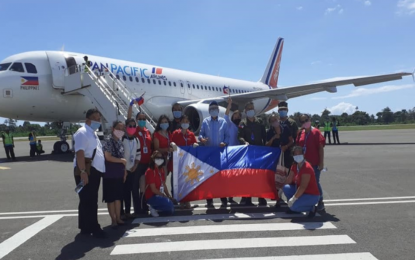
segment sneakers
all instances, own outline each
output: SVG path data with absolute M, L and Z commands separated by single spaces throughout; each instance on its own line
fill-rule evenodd
M 317 207 L 315 206 L 314 205 L 312 211 L 310 211 L 307 217 L 310 218 L 314 218 L 317 212 Z
M 157 211 L 158 210 L 156 210 L 149 205 L 149 209 L 150 213 L 153 217 L 159 217 L 159 215 Z
M 317 206 L 317 211 L 321 211 L 325 210 L 325 206 L 323 201 L 321 200 L 320 200 Z

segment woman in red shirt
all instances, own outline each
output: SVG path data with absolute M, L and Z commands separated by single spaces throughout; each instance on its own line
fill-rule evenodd
M 163 154 L 166 159 L 167 171 L 167 175 L 171 172 L 173 171 L 172 156 L 173 148 L 170 147 L 170 143 L 172 142 L 172 136 L 170 132 L 168 131 L 170 123 L 169 118 L 165 115 L 161 115 L 158 121 L 153 137 L 154 150 L 157 150 Z
M 317 209 L 316 205 L 320 198 L 320 192 L 319 192 L 313 168 L 309 162 L 305 160 L 303 153 L 303 148 L 300 146 L 294 146 L 293 151 L 294 163 L 291 168 L 291 172 L 287 178 L 286 184 L 283 188 L 283 192 L 288 200 L 289 213 L 304 212 L 309 212 L 308 218 L 309 216 L 311 218 L 315 216 Z
M 296 145 L 302 147 L 304 156 L 306 160 L 310 163 L 314 170 L 317 183 L 319 191 L 321 196 L 319 201 L 318 208 L 319 211 L 324 210 L 323 196 L 323 192 L 322 188 L 320 184 L 320 177 L 321 171 L 324 167 L 324 154 L 325 138 L 317 128 L 311 127 L 311 123 L 309 115 L 303 114 L 300 118 L 300 123 L 303 125 L 297 136 Z
M 173 199 L 170 194 L 165 183 L 166 180 L 164 172 L 165 159 L 161 152 L 156 150 L 151 157 L 150 163 L 148 168 L 145 174 L 146 185 L 145 194 L 145 198 L 149 207 L 151 215 L 155 217 L 159 217 L 158 212 L 171 215 L 174 211 Z

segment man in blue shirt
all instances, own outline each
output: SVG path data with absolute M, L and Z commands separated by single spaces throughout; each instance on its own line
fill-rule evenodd
M 218 116 L 219 114 L 219 109 L 218 105 L 216 101 L 212 101 L 209 105 L 209 111 L 210 117 L 204 118 L 199 135 L 200 142 L 206 146 L 214 146 L 225 147 L 229 142 L 228 125 L 225 119 Z M 222 206 L 220 207 L 227 207 L 227 198 L 221 198 Z M 213 199 L 207 199 L 207 207 L 213 207 Z

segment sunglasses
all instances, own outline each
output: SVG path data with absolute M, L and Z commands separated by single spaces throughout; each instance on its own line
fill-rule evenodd
M 136 125 L 128 125 L 128 128 L 136 128 Z
M 309 119 L 307 119 L 303 121 L 300 121 L 301 124 L 308 122 L 309 122 Z

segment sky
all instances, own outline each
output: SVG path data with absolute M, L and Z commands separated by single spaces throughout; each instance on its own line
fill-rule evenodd
M 301 0 L 249 1 L 245 0 L 173 1 L 166 0 L 150 1 L 120 0 L 116 1 L 98 0 L 81 1 L 11 0 L 1 0 L 0 5 L 1 28 L 0 45 L 0 60 L 17 53 L 38 50 L 63 50 L 126 60 L 172 68 L 257 82 L 261 78 L 278 37 L 285 38 L 278 84 L 280 88 L 309 83 L 332 78 L 341 77 L 374 75 L 404 71 L 413 72 L 415 68 L 415 0 Z M 320 113 L 327 108 L 334 114 L 352 113 L 357 109 L 373 114 L 388 106 L 394 111 L 414 108 L 415 85 L 411 76 L 402 80 L 360 87 L 348 86 L 338 87 L 338 93 L 319 93 L 288 100 L 290 112 Z

